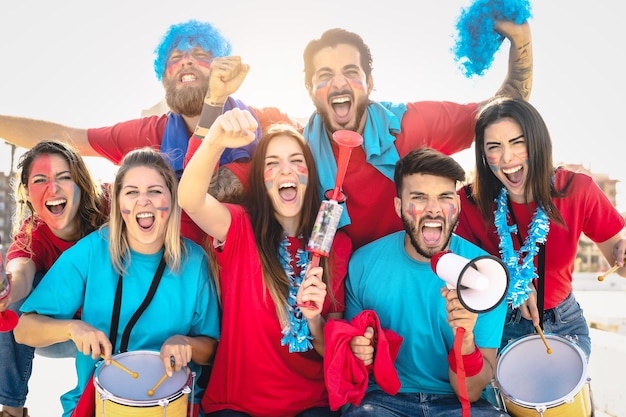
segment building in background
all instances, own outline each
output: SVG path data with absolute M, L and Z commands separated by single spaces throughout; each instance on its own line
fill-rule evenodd
M 11 185 L 11 175 L 0 171 L 0 250 L 2 253 L 2 259 L 5 259 L 6 251 L 8 248 L 11 241 L 11 228 L 12 220 L 15 204 L 14 205 L 13 191 Z
M 579 240 L 577 256 L 575 267 L 575 272 L 598 272 L 607 270 L 613 265 L 608 265 L 604 257 L 593 241 L 583 234 Z M 597 173 L 593 173 L 580 164 L 568 164 L 564 167 L 576 172 L 581 172 L 591 176 L 604 193 L 615 207 L 616 204 L 616 184 L 619 180 L 610 179 L 607 174 Z M 622 217 L 626 217 L 626 213 L 622 213 Z

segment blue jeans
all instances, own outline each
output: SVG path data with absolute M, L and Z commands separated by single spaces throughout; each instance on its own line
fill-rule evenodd
M 316 407 L 305 410 L 295 416 L 298 417 L 338 417 L 341 415 L 339 411 L 335 412 L 331 411 L 328 407 Z M 249 417 L 250 415 L 243 412 L 231 410 L 221 410 L 216 412 L 206 414 L 207 417 L 211 416 L 212 417 Z M 277 410 L 277 414 L 281 411 Z
M 543 329 L 545 334 L 551 334 L 561 336 L 576 344 L 585 354 L 588 361 L 591 351 L 591 343 L 588 325 L 583 313 L 582 309 L 571 292 L 568 297 L 557 306 L 544 312 L 544 324 Z M 507 313 L 499 352 L 510 342 L 524 336 L 537 333 L 532 322 L 523 318 L 519 309 L 512 309 L 509 306 Z
M 414 393 L 399 393 L 393 396 L 379 390 L 375 390 L 367 393 L 358 407 L 351 404 L 347 407 L 342 416 L 358 417 L 363 416 L 388 417 L 420 416 L 425 417 L 462 417 L 462 405 L 455 394 L 445 395 Z M 509 415 L 497 409 L 485 400 L 481 399 L 471 404 L 471 417 L 504 417 Z
M 28 382 L 31 376 L 34 353 L 40 354 L 43 356 L 56 358 L 63 357 L 73 357 L 76 353 L 76 349 L 75 345 L 71 340 L 66 342 L 56 344 L 43 348 L 35 348 L 25 345 L 17 343 L 14 338 L 13 331 L 7 332 L 0 332 L 0 404 L 12 407 L 24 407 L 28 390 Z M 25 300 L 25 298 L 10 305 L 9 309 L 21 315 L 19 309 Z M 40 277 L 35 276 L 35 283 L 40 282 Z

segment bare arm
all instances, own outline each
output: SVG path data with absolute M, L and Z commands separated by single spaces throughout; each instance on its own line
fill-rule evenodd
M 626 277 L 626 263 L 624 258 L 626 249 L 626 240 L 620 233 L 605 241 L 597 244 L 598 247 L 603 254 L 609 265 L 620 265 L 620 268 L 615 272 L 622 277 Z
M 15 340 L 19 343 L 25 344 L 34 347 L 44 347 L 52 344 L 66 341 L 70 339 L 75 343 L 77 350 L 86 355 L 91 355 L 92 359 L 96 359 L 102 354 L 105 358 L 110 359 L 112 352 L 112 346 L 106 334 L 90 325 L 80 320 L 68 320 L 56 319 L 48 316 L 35 313 L 25 313 L 20 318 L 17 326 L 14 330 Z
M 23 299 L 31 292 L 36 271 L 35 263 L 30 258 L 16 258 L 9 261 L 6 265 L 6 271 L 9 276 L 10 273 L 11 285 L 11 290 L 9 296 L 2 300 L 0 300 L 0 311 L 4 311 L 9 305 Z
M 503 83 L 494 96 L 504 96 L 529 100 L 532 88 L 533 66 L 533 58 L 531 33 L 529 24 L 525 23 L 518 25 L 512 22 L 502 21 L 496 23 L 496 31 L 509 39 L 510 43 L 509 57 L 507 74 Z M 479 103 L 479 107 L 483 107 L 491 98 Z
M 231 221 L 230 213 L 215 197 L 207 193 L 214 170 L 218 163 L 221 154 L 226 147 L 234 148 L 246 145 L 255 139 L 254 132 L 257 126 L 256 119 L 248 112 L 237 109 L 233 109 L 217 118 L 207 133 L 205 138 L 185 169 L 178 188 L 179 203 L 196 224 L 208 234 L 218 240 L 223 241 L 226 237 Z
M 51 122 L 26 118 L 0 115 L 0 137 L 11 143 L 24 148 L 29 149 L 41 140 L 46 139 L 56 139 L 70 144 L 76 148 L 82 156 L 100 156 L 89 144 L 87 133 L 87 129 L 74 128 Z

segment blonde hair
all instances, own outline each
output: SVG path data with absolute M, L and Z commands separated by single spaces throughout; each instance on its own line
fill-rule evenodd
M 164 247 L 164 258 L 171 271 L 179 271 L 183 254 L 185 250 L 180 233 L 180 225 L 181 215 L 177 200 L 177 181 L 174 171 L 159 152 L 151 148 L 146 147 L 131 151 L 124 158 L 119 169 L 116 174 L 112 190 L 111 207 L 111 212 L 109 224 L 109 251 L 114 268 L 118 273 L 123 274 L 130 260 L 130 249 L 126 232 L 126 225 L 123 219 L 119 205 L 119 197 L 124 179 L 129 170 L 138 167 L 145 167 L 155 170 L 165 181 L 167 187 L 170 192 L 172 201 L 172 209 L 166 227 Z

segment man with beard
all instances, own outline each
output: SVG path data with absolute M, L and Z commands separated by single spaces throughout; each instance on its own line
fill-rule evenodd
M 109 127 L 83 129 L 64 126 L 56 123 L 25 118 L 6 116 L 0 116 L 0 137 L 21 147 L 31 148 L 41 139 L 54 138 L 71 143 L 84 156 L 102 156 L 117 165 L 130 150 L 148 146 L 161 150 L 180 178 L 190 137 L 194 134 L 203 137 L 203 130 L 195 131 L 202 114 L 201 126 L 209 126 L 222 112 L 235 107 L 248 110 L 261 121 L 256 134 L 258 142 L 263 128 L 270 120 L 282 120 L 297 125 L 274 109 L 252 109 L 229 95 L 241 85 L 250 68 L 237 57 L 228 56 L 232 50 L 229 41 L 210 23 L 191 20 L 170 26 L 155 50 L 154 68 L 157 77 L 164 85 L 167 105 L 172 110 L 165 115 L 147 117 L 121 122 Z M 245 147 L 226 150 L 219 164 L 250 159 L 256 145 L 256 141 Z M 181 234 L 202 245 L 205 234 L 183 212 Z
M 505 416 L 487 401 L 478 397 L 494 375 L 496 360 L 496 351 L 499 346 L 507 304 L 502 303 L 488 313 L 477 314 L 469 311 L 459 301 L 456 289 L 448 289 L 431 268 L 431 257 L 441 251 L 450 250 L 461 257 L 472 259 L 488 253 L 453 233 L 461 208 L 456 188 L 465 178 L 465 171 L 454 159 L 430 148 L 422 148 L 411 152 L 397 162 L 394 173 L 396 192 L 394 203 L 395 212 L 404 225 L 405 230 L 393 233 L 364 246 L 355 252 L 350 260 L 348 277 L 346 283 L 346 309 L 344 317 L 349 321 L 365 309 L 377 312 L 381 328 L 392 330 L 404 338 L 394 365 L 402 386 L 396 395 L 386 394 L 371 377 L 368 390 L 359 406 L 349 405 L 343 415 L 349 416 L 372 415 L 414 416 L 421 415 L 461 415 L 459 383 L 463 375 L 458 377 L 453 347 L 455 333 L 460 327 L 465 329 L 461 350 L 465 372 L 464 380 L 473 416 Z M 367 365 L 373 362 L 374 350 L 371 344 L 373 330 L 369 327 L 363 336 L 357 336 L 352 341 L 352 352 Z
M 338 147 L 330 138 L 335 131 L 345 129 L 355 131 L 362 135 L 364 140 L 362 147 L 354 148 L 346 171 L 343 188 L 347 198 L 339 225 L 351 238 L 355 249 L 378 238 L 402 229 L 402 223 L 395 214 L 392 205 L 378 202 L 390 202 L 394 196 L 393 173 L 395 162 L 410 151 L 420 147 L 431 147 L 449 155 L 471 147 L 474 136 L 473 128 L 477 111 L 492 98 L 476 103 L 461 104 L 443 101 L 424 101 L 409 103 L 374 102 L 368 97 L 374 88 L 372 72 L 372 56 L 369 48 L 358 34 L 338 28 L 328 30 L 307 45 L 304 52 L 305 85 L 316 108 L 303 132 L 314 154 L 319 175 L 321 193 L 334 188 Z M 496 22 L 494 30 L 510 40 L 509 65 L 505 81 L 495 95 L 529 99 L 532 85 L 532 50 L 530 29 L 528 23 L 517 24 L 509 21 Z M 244 186 L 247 174 L 245 164 L 234 164 L 221 170 L 231 181 L 234 176 L 243 184 L 231 183 L 232 188 Z M 409 84 L 417 81 L 406 69 L 403 75 Z

